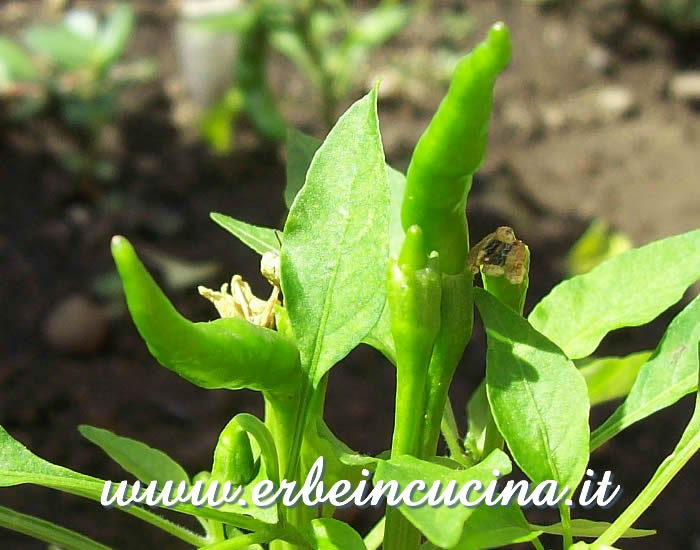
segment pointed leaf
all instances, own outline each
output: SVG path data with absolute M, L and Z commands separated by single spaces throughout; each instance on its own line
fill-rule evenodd
M 84 437 L 99 447 L 125 470 L 133 475 L 142 482 L 147 484 L 154 480 L 160 485 L 171 479 L 175 485 L 182 481 L 189 483 L 189 477 L 183 468 L 165 453 L 136 440 L 116 435 L 108 430 L 82 424 L 78 429 Z
M 386 265 L 388 260 L 389 190 L 376 110 L 376 89 L 352 106 L 340 119 L 314 157 L 304 186 L 295 200 L 285 226 L 281 259 L 282 288 L 304 367 L 309 373 L 309 378 L 315 386 L 328 370 L 354 348 L 377 322 L 385 300 Z
M 482 462 L 466 470 L 457 470 L 444 466 L 418 459 L 409 455 L 403 455 L 378 464 L 373 481 L 381 480 L 385 482 L 395 480 L 402 490 L 415 479 L 425 481 L 428 491 L 435 481 L 441 482 L 443 491 L 451 479 L 457 482 L 455 494 L 470 481 L 477 480 L 485 487 L 496 478 L 493 473 L 494 468 L 504 475 L 510 473 L 511 465 L 507 456 L 501 450 L 496 450 Z M 404 504 L 399 505 L 400 512 L 434 544 L 442 548 L 450 548 L 456 545 L 460 539 L 466 521 L 480 507 L 467 507 L 458 503 L 455 507 L 440 506 L 432 507 L 428 505 L 417 507 L 409 507 Z M 412 501 L 418 501 L 426 492 L 414 491 Z M 482 491 L 472 491 L 468 497 L 473 502 Z
M 532 327 L 526 320 L 485 291 L 475 288 L 475 300 L 486 329 L 488 342 L 486 383 L 488 397 L 496 424 L 519 466 L 536 484 L 553 479 L 562 489 L 566 484 L 572 491 L 582 478 L 587 464 L 589 431 L 588 425 L 589 405 L 586 386 L 582 375 L 560 349 Z
M 624 403 L 598 428 L 591 435 L 591 449 L 595 449 L 632 424 L 656 412 L 677 402 L 680 398 L 697 389 L 698 356 L 697 349 L 700 338 L 700 296 L 698 296 L 670 323 L 653 356 L 642 366 Z
M 574 277 L 561 283 L 539 302 L 528 317 L 531 325 L 555 343 L 572 359 L 582 358 L 591 354 L 608 332 L 622 327 L 639 326 L 651 321 L 681 298 L 688 287 L 700 279 L 700 229 L 657 241 L 642 247 L 625 252 L 601 264 L 586 274 Z
M 240 221 L 223 214 L 212 212 L 210 216 L 212 220 L 235 236 L 247 246 L 261 255 L 267 252 L 279 253 L 282 237 L 282 233 L 276 230 L 269 228 L 257 226 Z

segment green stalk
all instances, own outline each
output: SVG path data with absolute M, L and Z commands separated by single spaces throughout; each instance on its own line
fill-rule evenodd
M 398 261 L 392 262 L 388 275 L 387 294 L 391 317 L 391 327 L 396 349 L 396 370 L 397 374 L 395 420 L 391 454 L 392 458 L 404 455 L 420 456 L 425 408 L 426 384 L 428 380 L 428 367 L 437 335 L 440 329 L 441 284 L 437 253 L 427 256 L 423 234 L 419 226 L 415 225 L 408 228 Z M 384 544 L 384 550 L 410 550 L 419 546 L 421 535 L 396 508 L 387 508 Z
M 425 388 L 427 373 L 425 368 L 429 361 L 429 357 L 420 357 L 397 348 L 397 382 L 394 430 L 391 453 L 392 457 L 408 454 L 415 456 L 419 454 L 422 440 L 422 428 L 425 403 Z M 418 548 L 421 536 L 419 531 L 413 527 L 397 508 L 387 507 L 384 543 L 384 550 L 409 550 L 413 548 Z
M 265 422 L 272 435 L 277 447 L 279 460 L 279 470 L 288 481 L 295 480 L 299 489 L 306 476 L 308 465 L 299 460 L 306 436 L 306 428 L 297 436 L 299 409 L 299 399 L 297 395 L 291 394 L 265 394 Z M 300 529 L 308 525 L 318 514 L 318 510 L 301 505 L 294 508 L 286 508 L 280 505 L 278 509 L 280 521 Z M 314 429 L 313 419 L 322 417 L 326 391 L 327 377 L 324 377 L 312 395 L 305 418 L 310 420 L 304 424 L 310 429 Z M 270 550 L 293 550 L 299 548 L 296 544 L 282 540 L 270 541 Z
M 296 419 L 296 400 L 293 394 L 282 395 L 278 394 L 269 395 L 265 394 L 265 422 L 277 446 L 279 465 L 279 470 L 282 475 L 287 475 L 289 454 L 292 443 L 291 438 L 294 432 L 294 427 Z M 296 546 L 282 540 L 272 540 L 269 545 L 270 550 L 293 550 Z M 278 506 L 279 521 L 285 524 L 290 511 L 282 506 Z
M 567 550 L 571 546 L 573 545 L 572 530 L 570 512 L 570 508 L 564 504 L 559 509 L 562 526 L 563 550 Z
M 440 328 L 428 370 L 427 395 L 423 433 L 422 452 L 416 456 L 423 457 L 435 456 L 441 429 L 442 419 L 448 396 L 448 392 L 454 373 L 472 333 L 473 319 L 472 273 L 466 268 L 462 273 L 455 275 L 442 275 L 442 302 Z

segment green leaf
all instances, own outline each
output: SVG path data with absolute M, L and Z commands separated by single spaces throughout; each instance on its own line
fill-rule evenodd
M 562 488 L 565 484 L 572 490 L 577 486 L 584 473 L 588 459 L 589 429 L 588 425 L 589 405 L 586 386 L 582 375 L 558 347 L 537 331 L 523 318 L 482 289 L 475 289 L 475 300 L 485 327 L 488 341 L 486 382 L 488 398 L 496 424 L 520 468 L 536 483 L 553 480 Z
M 298 70 L 317 86 L 320 84 L 320 74 L 316 65 L 310 54 L 309 50 L 301 39 L 301 35 L 295 32 L 290 28 L 279 27 L 274 29 L 270 34 L 270 45 L 282 54 L 291 60 Z
M 101 66 L 109 66 L 119 59 L 123 53 L 133 28 L 134 22 L 134 15 L 133 10 L 129 4 L 125 3 L 118 3 L 110 14 L 101 32 L 98 40 L 99 54 L 99 62 Z
M 401 210 L 406 182 L 405 176 L 399 171 L 387 166 L 387 171 L 390 194 L 389 252 L 392 257 L 397 257 L 404 239 L 404 233 L 401 221 Z M 378 350 L 391 362 L 395 365 L 395 347 L 391 331 L 388 302 L 385 302 L 381 315 L 377 323 L 363 341 Z
M 2 66 L 4 77 L 10 81 L 21 80 L 34 80 L 38 77 L 37 72 L 32 59 L 13 42 L 4 38 L 0 37 L 0 66 Z
M 367 48 L 371 48 L 381 45 L 401 30 L 401 29 L 408 21 L 411 14 L 410 8 L 399 5 L 393 6 L 382 6 L 366 12 L 358 18 L 350 33 L 348 41 L 353 45 L 361 45 Z
M 610 523 L 585 519 L 571 519 L 571 535 L 577 537 L 587 537 L 594 538 L 600 536 L 610 525 Z M 629 528 L 620 538 L 637 538 L 651 536 L 657 533 L 655 530 L 641 529 L 635 529 Z M 563 534 L 563 529 L 561 523 L 557 523 L 549 526 L 531 526 L 540 530 L 544 533 L 559 535 Z
M 314 155 L 321 145 L 321 141 L 294 128 L 289 127 L 287 131 L 286 146 L 287 155 L 286 172 L 286 184 L 284 192 L 284 198 L 287 209 L 291 208 L 294 199 L 304 184 L 308 170 Z
M 340 119 L 314 157 L 305 184 L 295 200 L 285 226 L 281 262 L 282 288 L 304 367 L 315 387 L 327 371 L 357 345 L 377 322 L 385 301 L 385 282 L 388 257 L 389 205 L 390 199 L 385 164 L 376 111 L 376 88 L 350 108 Z
M 595 219 L 572 247 L 566 256 L 567 271 L 570 276 L 586 273 L 604 261 L 632 248 L 632 244 L 627 236 L 610 228 L 606 222 L 600 219 Z
M 256 6 L 244 5 L 233 10 L 228 11 L 211 15 L 197 17 L 191 21 L 200 29 L 209 31 L 213 33 L 228 32 L 246 32 L 254 23 L 257 16 L 257 11 Z
M 212 212 L 210 216 L 212 220 L 235 236 L 247 246 L 261 255 L 267 252 L 279 253 L 280 249 L 280 242 L 283 237 L 282 233 L 276 230 L 269 228 L 257 226 L 240 221 L 223 214 Z
M 27 45 L 37 53 L 45 57 L 63 69 L 71 70 L 91 65 L 96 59 L 97 43 L 72 31 L 63 25 L 56 26 L 37 26 L 29 28 L 24 35 L 24 39 Z
M 639 371 L 642 366 L 654 352 L 648 351 L 642 351 L 623 357 L 606 357 L 585 359 L 578 366 L 587 383 L 589 398 L 591 406 L 626 396 L 632 387 Z
M 638 496 L 628 507 L 605 531 L 594 543 L 602 545 L 612 545 L 623 535 L 654 501 L 673 478 L 682 468 L 700 449 L 700 393 L 697 393 L 694 413 L 679 442 L 672 453 L 661 464 L 650 481 Z M 699 344 L 693 344 L 695 355 L 700 354 L 700 348 Z M 698 372 L 696 366 L 696 385 Z
M 160 485 L 171 479 L 175 485 L 182 481 L 189 483 L 189 477 L 183 468 L 165 453 L 136 440 L 116 435 L 108 430 L 81 424 L 79 428 L 81 435 L 99 447 L 125 470 L 133 475 L 142 482 L 147 484 L 154 480 Z
M 493 507 L 481 506 L 476 508 L 465 524 L 461 538 L 453 550 L 483 550 L 493 548 L 501 548 L 507 545 L 530 541 L 540 535 L 541 531 L 529 525 L 522 511 L 514 502 L 507 506 L 497 506 Z
M 471 460 L 478 462 L 495 448 L 503 448 L 503 438 L 495 424 L 486 393 L 486 384 L 483 380 L 469 399 L 467 407 L 467 433 L 464 444 L 465 449 Z
M 633 386 L 623 404 L 598 428 L 592 434 L 590 448 L 594 450 L 632 424 L 656 412 L 677 402 L 680 398 L 697 389 L 698 356 L 697 347 L 700 340 L 700 296 L 698 296 L 670 323 L 662 339 L 652 357 L 641 367 Z
M 310 525 L 306 532 L 307 537 L 311 545 L 314 550 L 366 550 L 366 547 L 361 536 L 347 524 L 341 521 L 329 518 L 319 518 L 311 521 Z
M 39 540 L 58 546 L 63 550 L 110 550 L 110 548 L 81 534 L 36 517 L 20 513 L 10 509 L 0 506 L 0 526 L 18 532 L 25 534 Z
M 455 493 L 470 481 L 477 480 L 485 487 L 496 478 L 493 473 L 494 468 L 504 475 L 510 473 L 511 465 L 507 456 L 501 450 L 495 450 L 483 462 L 464 470 L 457 470 L 413 457 L 409 455 L 402 455 L 378 464 L 374 477 L 375 486 L 378 479 L 387 482 L 395 480 L 402 490 L 415 479 L 425 481 L 428 490 L 436 481 L 440 482 L 443 490 L 452 479 L 458 484 Z M 459 542 L 466 521 L 481 507 L 468 507 L 458 504 L 453 507 L 442 506 L 433 507 L 429 506 L 411 507 L 401 504 L 398 509 L 402 514 L 434 544 L 443 548 L 451 548 Z M 469 498 L 473 502 L 482 491 L 472 491 Z M 412 500 L 416 501 L 422 497 L 421 491 L 415 491 Z
M 214 153 L 223 155 L 232 152 L 234 144 L 234 124 L 237 117 L 243 109 L 244 97 L 238 88 L 232 86 L 219 101 L 205 110 L 200 119 L 200 129 L 202 136 L 213 150 Z
M 562 282 L 537 304 L 529 316 L 531 325 L 555 343 L 572 359 L 586 357 L 594 351 L 608 332 L 622 327 L 639 326 L 652 320 L 669 307 L 680 300 L 686 289 L 700 278 L 700 229 L 657 241 L 640 248 L 627 251 L 601 264 L 589 272 Z
M 0 487 L 8 487 L 28 483 L 54 489 L 100 502 L 105 480 L 79 473 L 51 463 L 35 455 L 24 446 L 9 435 L 5 429 L 0 426 Z M 240 513 L 230 512 L 228 504 L 219 509 L 203 507 L 199 508 L 189 504 L 181 504 L 171 509 L 177 512 L 230 524 L 249 531 L 265 530 L 267 524 L 276 522 L 276 508 L 272 507 L 263 510 L 250 506 Z M 155 526 L 195 546 L 203 546 L 207 541 L 198 535 L 137 505 L 125 508 L 116 506 L 116 508 Z M 261 467 L 261 476 L 265 468 Z M 129 486 L 127 495 L 132 490 Z M 248 491 L 253 484 L 246 487 Z M 254 514 L 260 517 L 250 517 Z

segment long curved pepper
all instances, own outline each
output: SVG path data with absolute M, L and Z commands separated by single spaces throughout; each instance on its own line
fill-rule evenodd
M 415 224 L 421 227 L 425 235 L 426 249 L 439 252 L 442 270 L 447 274 L 458 274 L 464 269 L 469 247 L 465 208 L 472 175 L 479 167 L 484 157 L 493 95 L 493 88 L 496 77 L 506 66 L 510 58 L 511 46 L 508 29 L 501 22 L 493 25 L 486 40 L 480 44 L 458 64 L 447 94 L 415 148 L 408 168 L 406 187 L 401 215 L 404 230 Z
M 239 318 L 223 318 L 208 322 L 191 322 L 179 314 L 142 264 L 131 245 L 124 237 L 116 236 L 112 240 L 111 249 L 125 291 L 127 304 L 133 320 L 149 350 L 159 363 L 194 384 L 207 389 L 238 389 L 245 388 L 274 393 L 292 393 L 297 389 L 301 374 L 298 350 L 291 340 L 273 330 L 261 327 Z

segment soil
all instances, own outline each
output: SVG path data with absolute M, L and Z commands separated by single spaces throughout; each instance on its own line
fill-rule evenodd
M 241 411 L 263 412 L 257 393 L 198 390 L 153 361 L 118 299 L 97 291 L 113 272 L 108 243 L 112 234 L 126 234 L 140 251 L 149 247 L 189 262 L 219 261 L 220 272 L 204 281 L 212 287 L 239 272 L 262 294 L 266 285 L 257 274 L 257 257 L 209 220 L 209 211 L 219 211 L 259 225 L 279 226 L 285 214 L 282 197 L 284 169 L 279 148 L 259 138 L 247 127 L 240 128 L 236 152 L 216 158 L 174 125 L 172 97 L 166 90 L 175 72 L 172 42 L 173 12 L 165 2 L 139 2 L 139 28 L 130 54 L 154 56 L 162 67 L 159 80 L 127 98 L 128 108 L 116 124 L 118 178 L 107 186 L 81 180 L 65 170 L 53 153 L 52 143 L 64 139 L 54 119 L 0 127 L 0 179 L 3 183 L 0 224 L 2 330 L 0 334 L 0 423 L 17 439 L 46 460 L 103 478 L 122 479 L 123 472 L 76 432 L 80 423 L 104 427 L 166 451 L 192 473 L 207 469 L 218 432 L 232 415 Z M 420 76 L 434 73 L 443 53 L 468 51 L 493 21 L 504 20 L 510 26 L 515 47 L 512 64 L 498 83 L 487 159 L 474 184 L 469 206 L 470 225 L 476 241 L 501 223 L 511 225 L 532 250 L 533 266 L 528 309 L 564 277 L 564 254 L 593 218 L 599 216 L 639 245 L 700 226 L 700 187 L 697 176 L 700 129 L 698 109 L 669 95 L 668 82 L 680 71 L 698 67 L 698 34 L 675 31 L 632 7 L 639 3 L 609 0 L 543 3 L 501 1 L 487 2 L 439 2 L 372 57 L 366 80 L 387 73 L 379 109 L 388 162 L 404 170 L 413 146 L 445 91 L 445 81 Z M 329 424 L 353 449 L 377 454 L 390 445 L 394 386 L 392 369 L 372 350 L 361 347 L 343 361 L 330 378 L 326 411 Z M 693 409 L 690 398 L 627 430 L 596 453 L 591 463 L 595 471 L 612 470 L 625 492 L 612 509 L 591 512 L 600 520 L 623 511 L 675 445 Z M 0 504 L 58 522 L 121 549 L 185 548 L 125 514 L 102 511 L 100 505 L 44 489 L 24 486 L 0 490 Z M 625 548 L 662 550 L 700 548 L 698 484 L 700 463 L 696 458 L 676 477 L 638 525 L 658 529 L 658 536 L 620 544 Z M 103 306 L 106 338 L 81 355 L 61 354 L 48 345 L 41 327 L 64 298 L 78 294 Z M 282 89 L 284 111 L 294 123 L 319 136 L 324 134 L 314 117 L 318 111 L 287 65 L 277 62 L 272 77 L 276 83 L 290 82 L 289 93 Z M 461 425 L 465 401 L 483 375 L 485 338 L 479 324 L 451 390 Z M 646 328 L 613 332 L 603 343 L 600 353 L 617 354 L 653 348 L 681 303 Z M 191 319 L 211 319 L 214 310 L 194 292 L 195 282 L 188 289 L 168 290 L 178 309 Z M 590 98 L 612 86 L 623 88 L 628 102 L 621 113 Z M 0 530 L 1 548 L 35 549 L 46 545 Z M 456 35 L 440 25 L 448 13 L 473 26 L 472 31 Z M 370 512 L 347 510 L 345 515 L 362 531 L 371 525 Z M 592 425 L 600 423 L 618 404 L 594 409 Z M 533 522 L 557 521 L 549 512 L 532 510 Z M 410 67 L 391 88 L 395 67 Z M 0 20 L 10 31 L 20 23 Z

